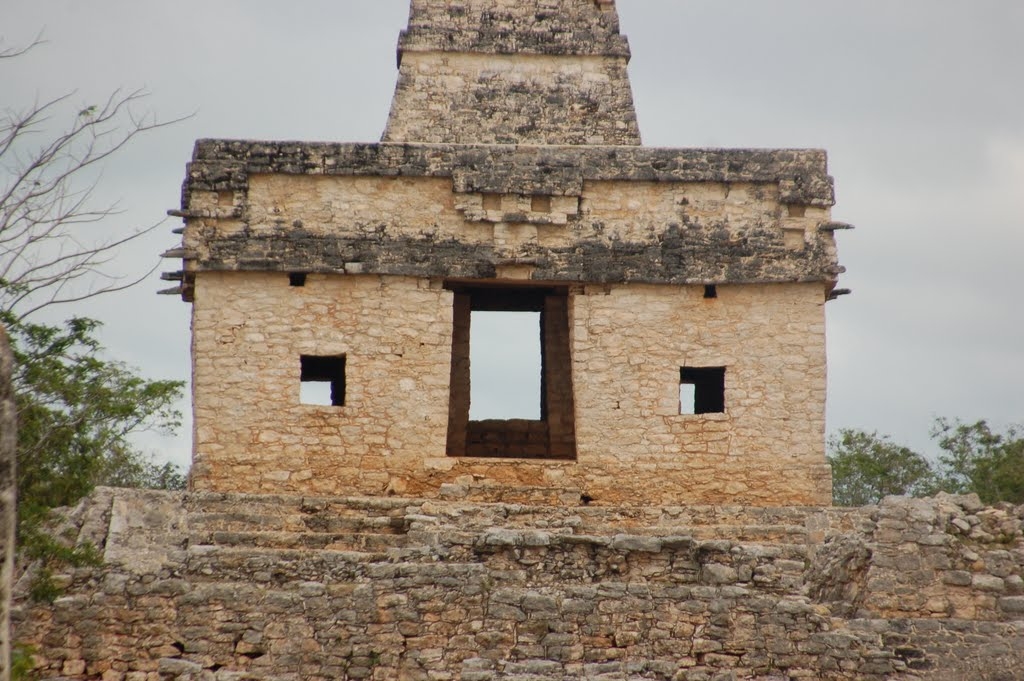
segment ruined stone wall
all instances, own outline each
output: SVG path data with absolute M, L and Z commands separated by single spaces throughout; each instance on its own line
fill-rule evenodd
M 14 616 L 16 640 L 37 646 L 36 673 L 40 678 L 117 681 L 319 681 L 328 679 L 510 681 L 566 681 L 580 678 L 611 681 L 778 681 L 802 679 L 837 681 L 1015 681 L 1024 669 L 1024 539 L 1020 530 L 1024 507 L 982 508 L 974 496 L 925 500 L 887 499 L 880 506 L 850 509 L 715 506 L 614 508 L 578 505 L 574 508 L 445 500 L 175 494 L 105 489 L 71 512 L 58 534 L 74 541 L 91 541 L 103 550 L 104 565 L 56 575 L 67 591 L 51 605 L 19 601 Z M 939 596 L 949 601 L 941 613 L 927 603 Z M 898 568 L 910 555 L 922 560 L 912 569 Z
M 476 478 L 501 483 L 574 490 L 604 503 L 679 503 L 828 504 L 831 485 L 823 452 L 825 365 L 823 349 L 823 298 L 819 284 L 722 286 L 716 299 L 705 299 L 703 287 L 628 285 L 581 287 L 569 296 L 572 380 L 575 387 L 576 462 L 445 457 L 451 358 L 452 294 L 437 281 L 366 275 L 308 275 L 304 286 L 292 286 L 284 273 L 209 273 L 198 275 L 193 324 L 194 341 L 195 461 L 191 477 L 197 490 L 380 494 L 387 491 L 434 495 L 445 484 Z M 302 354 L 320 356 L 345 355 L 345 406 L 300 405 L 300 358 Z M 726 366 L 725 414 L 679 415 L 680 368 L 686 366 Z
M 640 144 L 640 139 L 626 72 L 626 60 L 585 56 L 574 58 L 518 55 L 509 56 L 450 55 L 436 52 L 404 55 L 396 90 L 394 110 L 382 139 L 387 142 L 407 142 L 473 144 L 555 144 L 590 145 Z
M 626 67 L 629 59 L 628 41 L 620 34 L 614 3 L 583 0 L 472 0 L 455 3 L 432 0 L 414 0 L 411 4 L 410 21 L 399 42 L 399 77 L 383 141 L 390 142 L 477 144 L 505 144 L 640 145 L 640 136 Z

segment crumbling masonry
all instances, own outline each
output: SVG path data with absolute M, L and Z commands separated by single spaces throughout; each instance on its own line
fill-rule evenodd
M 383 143 L 362 145 L 199 141 L 183 196 L 184 242 L 165 255 L 185 260 L 175 292 L 193 303 L 195 458 L 190 492 L 174 493 L 101 489 L 64 515 L 56 535 L 100 548 L 104 564 L 54 576 L 66 593 L 51 604 L 30 603 L 22 576 L 13 613 L 15 640 L 35 647 L 36 675 L 78 681 L 394 681 L 716 681 L 1024 679 L 1024 507 L 983 508 L 976 497 L 892 498 L 863 509 L 833 509 L 823 443 L 825 384 L 823 304 L 838 293 L 831 182 L 820 150 L 670 150 L 641 148 L 626 71 L 629 53 L 612 0 L 413 0 L 409 26 L 400 39 L 398 86 Z M 470 419 L 470 335 L 475 311 L 536 314 L 541 358 L 540 419 Z M 323 388 L 317 401 L 302 397 L 309 384 Z

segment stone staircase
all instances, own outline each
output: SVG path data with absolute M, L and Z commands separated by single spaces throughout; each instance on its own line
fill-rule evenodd
M 229 575 L 262 575 L 271 563 L 276 581 L 369 577 L 375 579 L 398 568 L 415 573 L 418 565 L 442 562 L 452 571 L 459 565 L 485 567 L 495 581 L 528 579 L 533 584 L 576 582 L 594 583 L 609 579 L 679 584 L 707 582 L 717 584 L 752 582 L 762 588 L 797 592 L 812 548 L 805 520 L 819 510 L 779 512 L 764 509 L 723 514 L 722 509 L 660 509 L 652 511 L 595 507 L 561 508 L 489 503 L 448 503 L 415 499 L 263 497 L 231 497 L 195 494 L 188 499 L 188 570 L 204 574 Z
M 435 664 L 443 660 L 448 674 L 460 679 L 674 678 L 681 666 L 662 658 L 681 648 L 668 626 L 660 638 L 651 627 L 680 619 L 673 611 L 679 601 L 690 600 L 694 622 L 706 616 L 694 597 L 718 604 L 722 633 L 729 631 L 725 613 L 751 589 L 779 594 L 792 600 L 790 619 L 819 618 L 799 592 L 810 548 L 806 513 L 715 509 L 623 509 L 584 505 L 568 508 L 509 503 L 362 498 L 325 499 L 197 494 L 188 496 L 184 573 L 195 590 L 184 599 L 188 638 L 208 643 L 184 645 L 183 656 L 204 669 L 236 669 L 252 674 L 311 664 L 335 678 L 429 678 Z M 244 630 L 233 646 L 212 647 L 208 623 L 213 616 Z M 697 656 L 714 655 L 723 649 L 707 638 Z M 699 625 L 677 622 L 675 635 L 687 631 L 692 641 Z M 251 615 L 270 610 L 276 623 Z M 716 654 L 739 665 L 742 655 Z M 317 653 L 304 653 L 297 637 Z
M 328 498 L 103 490 L 67 517 L 81 537 L 102 546 L 107 564 L 66 574 L 67 594 L 50 606 L 24 604 L 16 610 L 17 636 L 40 649 L 38 676 L 116 681 L 284 679 L 371 679 L 497 681 L 584 679 L 736 680 L 924 678 L 951 658 L 950 640 L 1003 657 L 1012 670 L 1024 648 L 1024 625 L 1007 622 L 880 620 L 866 612 L 843 616 L 834 601 L 856 604 L 866 568 L 849 559 L 874 521 L 866 510 L 716 507 L 615 508 L 591 504 L 570 506 L 412 498 Z M 823 573 L 837 584 L 812 585 Z M 974 669 L 972 679 L 1000 678 Z

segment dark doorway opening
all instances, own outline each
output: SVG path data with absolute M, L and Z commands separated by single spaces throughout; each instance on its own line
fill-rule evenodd
M 447 452 L 449 456 L 575 459 L 574 413 L 569 340 L 568 290 L 564 287 L 548 287 L 452 283 L 446 286 L 454 293 L 453 316 L 453 336 Z M 522 325 L 523 336 L 536 332 L 539 341 L 531 345 L 539 351 L 539 394 L 528 412 L 495 412 L 486 404 L 482 410 L 473 407 L 474 395 L 496 395 L 511 386 L 487 371 L 486 364 L 481 372 L 472 365 L 472 343 L 487 343 L 499 329 L 492 326 L 490 337 L 487 332 L 488 319 Z M 487 382 L 498 380 L 481 392 L 474 390 L 473 381 Z M 515 418 L 474 418 L 479 412 L 486 416 L 515 413 Z M 474 320 L 484 330 L 483 335 L 473 332 Z M 516 389 L 525 394 L 529 390 L 521 386 Z

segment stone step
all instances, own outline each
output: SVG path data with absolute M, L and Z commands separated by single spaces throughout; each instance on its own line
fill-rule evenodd
M 656 535 L 683 533 L 702 539 L 726 538 L 747 541 L 779 541 L 797 543 L 809 541 L 808 517 L 820 521 L 821 509 L 783 508 L 749 508 L 718 506 L 668 507 L 654 509 L 590 506 L 554 507 L 543 505 L 432 500 L 404 498 L 320 498 L 274 495 L 230 495 L 206 493 L 189 495 L 188 502 L 190 525 L 202 530 L 242 531 L 357 532 L 404 532 L 407 516 L 423 519 L 433 518 L 440 524 L 454 524 L 468 530 L 499 526 L 509 528 L 568 529 L 581 534 L 600 534 L 622 532 Z
M 808 543 L 808 531 L 803 527 L 783 525 L 688 525 L 686 526 L 657 526 L 630 528 L 633 533 L 656 536 L 667 534 L 689 534 L 696 539 L 705 540 L 727 540 L 739 542 L 752 542 L 761 543 L 782 542 L 790 544 Z
M 403 534 L 409 526 L 402 515 L 335 514 L 330 512 L 311 514 L 268 514 L 260 513 L 205 511 L 190 513 L 188 517 L 189 531 L 194 532 L 290 532 Z
M 589 504 L 577 503 L 559 507 L 519 503 L 485 503 L 454 500 L 417 500 L 427 512 L 452 513 L 463 515 L 478 513 L 488 514 L 497 513 L 510 519 L 533 516 L 539 519 L 546 519 L 560 516 L 578 516 L 581 520 L 589 518 L 602 518 L 620 525 L 639 524 L 718 524 L 740 525 L 749 524 L 773 524 L 804 525 L 808 518 L 821 516 L 823 509 L 816 507 L 756 507 L 703 505 L 640 507 L 606 506 L 596 502 Z
M 565 663 L 546 658 L 511 661 L 470 658 L 462 663 L 460 681 L 560 681 L 582 679 L 593 681 L 612 681 L 669 680 L 677 677 L 681 668 L 678 663 L 665 660 L 631 660 L 627 662 L 571 662 Z
M 402 507 L 402 511 L 414 512 L 390 515 L 368 515 L 351 511 L 337 516 L 332 510 L 313 513 L 277 513 L 270 515 L 253 512 L 192 512 L 189 517 L 190 532 L 202 542 L 213 533 L 290 533 L 331 535 L 325 538 L 296 540 L 296 545 L 327 546 L 331 543 L 330 537 L 345 534 L 362 534 L 403 535 L 414 529 L 429 533 L 443 533 L 457 543 L 474 543 L 474 536 L 499 527 L 512 532 L 536 532 L 554 535 L 613 536 L 627 531 L 631 534 L 650 537 L 685 536 L 701 541 L 722 539 L 751 543 L 808 544 L 811 536 L 806 527 L 782 524 L 714 525 L 690 524 L 666 524 L 663 518 L 639 517 L 634 520 L 659 521 L 653 524 L 617 524 L 599 514 L 590 514 L 586 517 L 574 514 L 549 514 L 540 518 L 531 508 L 502 506 L 482 507 L 478 506 L 443 508 L 424 503 L 423 507 Z
M 403 515 L 407 513 L 420 513 L 469 518 L 479 517 L 498 517 L 512 523 L 527 522 L 531 524 L 612 523 L 619 527 L 638 525 L 724 525 L 733 526 L 756 525 L 781 525 L 804 526 L 810 517 L 820 517 L 824 511 L 820 508 L 786 507 L 691 506 L 644 508 L 575 503 L 554 507 L 545 504 L 516 502 L 489 502 L 453 499 L 429 499 L 398 497 L 318 497 L 291 495 L 269 495 L 202 493 L 189 493 L 186 499 L 186 506 L 190 512 L 228 512 L 266 516 L 328 513 L 336 515 Z
M 364 576 L 367 565 L 389 561 L 387 552 L 340 551 L 238 547 L 225 547 L 213 545 L 192 545 L 187 548 L 186 571 L 191 577 L 199 579 L 204 577 L 219 581 L 253 581 L 259 583 L 272 583 L 296 581 L 352 581 Z
M 219 537 L 224 543 L 192 544 L 187 550 L 187 572 L 200 577 L 251 578 L 261 582 L 357 580 L 388 573 L 386 565 L 437 566 L 439 570 L 481 569 L 497 581 L 528 582 L 538 585 L 587 584 L 626 579 L 647 583 L 747 585 L 770 591 L 790 592 L 803 586 L 808 550 L 804 545 L 784 544 L 766 545 L 716 541 L 698 541 L 686 536 L 658 538 L 633 535 L 607 537 L 516 532 L 500 529 L 471 539 L 463 535 L 454 543 L 442 533 L 428 537 L 412 535 L 395 545 L 382 542 L 388 535 L 375 537 L 343 536 L 334 544 L 321 547 L 307 545 L 289 546 L 284 535 L 227 533 Z M 312 542 L 321 537 L 294 540 Z
M 385 551 L 339 551 L 333 550 L 231 547 L 211 545 L 194 545 L 187 548 L 185 570 L 191 578 L 274 584 L 293 582 L 313 582 L 336 583 L 388 578 L 400 573 L 418 574 L 425 571 L 437 577 L 458 578 L 466 574 L 485 574 L 488 568 L 481 563 L 442 562 L 435 556 L 397 549 Z M 421 561 L 411 562 L 405 559 L 418 556 Z
M 569 526 L 559 526 L 549 523 L 541 527 L 524 524 L 478 524 L 470 522 L 439 522 L 435 519 L 424 521 L 417 517 L 409 516 L 410 531 L 442 533 L 455 543 L 472 544 L 481 536 L 504 532 L 519 537 L 527 543 L 538 537 L 578 537 L 578 541 L 586 541 L 585 537 L 602 537 L 610 539 L 622 534 L 647 537 L 653 539 L 687 537 L 695 541 L 732 541 L 738 543 L 776 545 L 806 545 L 811 543 L 808 531 L 801 527 L 772 525 L 766 526 L 725 526 L 719 527 L 697 526 L 637 526 L 625 528 L 611 525 L 603 526 L 587 526 L 576 524 Z
M 283 515 L 329 513 L 337 515 L 403 515 L 410 506 L 415 507 L 421 504 L 423 500 L 400 497 L 325 497 L 293 495 L 224 493 L 208 492 L 191 492 L 185 496 L 185 506 L 190 513 L 207 512 L 253 513 L 259 515 Z
M 806 533 L 809 514 L 802 509 L 736 509 L 725 507 L 688 507 L 684 508 L 628 509 L 588 506 L 565 508 L 554 508 L 509 504 L 470 504 L 427 501 L 422 504 L 417 513 L 434 517 L 441 521 L 456 521 L 464 528 L 499 526 L 512 528 L 531 527 L 542 529 L 570 528 L 581 533 L 599 533 L 607 530 L 639 532 L 639 528 L 649 528 L 648 533 L 663 533 L 672 528 L 681 527 L 694 528 L 689 532 L 707 537 L 722 536 L 732 537 L 737 530 L 751 537 L 756 533 L 766 537 Z
M 282 549 L 303 549 L 368 552 L 382 552 L 394 548 L 400 548 L 408 545 L 408 538 L 406 534 L 353 532 L 341 533 L 321 533 L 282 531 L 218 531 L 189 532 L 189 545 L 213 545 L 227 547 L 235 546 Z
M 453 483 L 441 485 L 438 499 L 459 503 L 498 504 L 519 504 L 552 507 L 563 507 L 584 503 L 585 495 L 578 487 L 512 486 L 498 483 L 476 482 L 469 484 Z

